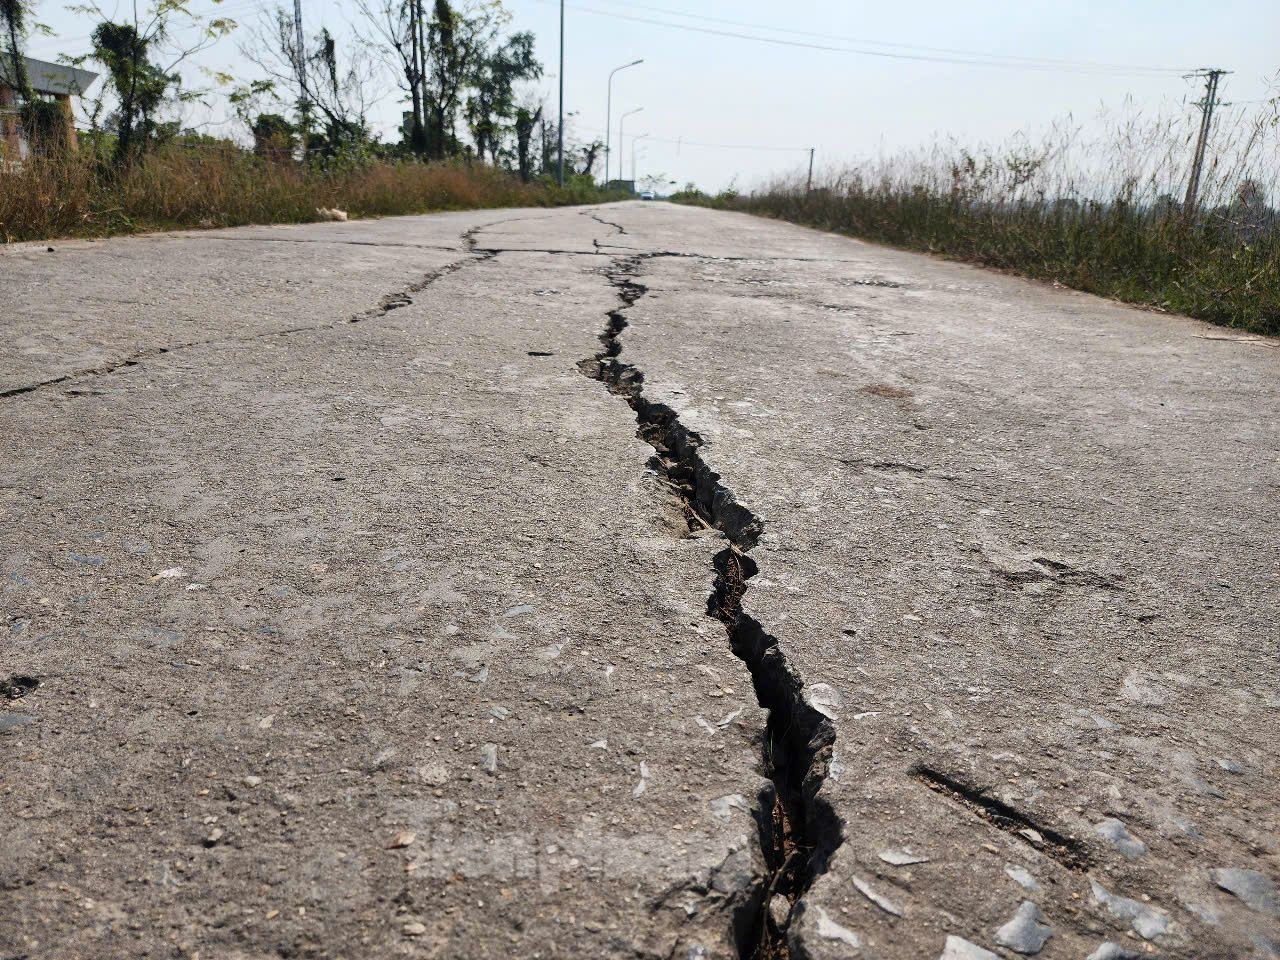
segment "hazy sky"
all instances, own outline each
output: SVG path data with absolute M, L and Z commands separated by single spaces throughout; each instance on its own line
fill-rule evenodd
M 1023 0 L 1019 2 L 927 0 L 875 4 L 832 0 L 708 0 L 682 4 L 675 0 L 568 0 L 566 36 L 566 105 L 579 138 L 604 137 L 607 73 L 617 65 L 643 56 L 645 64 L 619 73 L 614 84 L 614 131 L 621 110 L 645 108 L 627 121 L 627 144 L 613 155 L 631 170 L 631 134 L 651 134 L 639 147 L 638 170 L 717 189 L 736 177 L 740 185 L 807 162 L 806 147 L 816 147 L 819 165 L 953 135 L 965 141 L 994 140 L 1070 114 L 1083 120 L 1104 104 L 1118 108 L 1129 95 L 1141 108 L 1178 110 L 1198 97 L 1198 82 L 1181 78 L 1181 71 L 1215 65 L 1236 71 L 1222 83 L 1223 97 L 1236 102 L 1262 98 L 1280 67 L 1280 4 L 1273 0 L 1220 0 L 1214 3 L 1173 0 Z M 558 22 L 558 0 L 505 0 L 514 28 L 534 31 L 547 71 L 548 106 L 555 110 Z M 45 57 L 85 51 L 91 20 L 67 12 L 58 0 L 37 0 L 37 18 L 54 27 L 59 37 L 33 39 L 31 54 Z M 603 15 L 610 14 L 815 45 L 954 59 L 1027 58 L 1036 63 L 1002 67 L 873 56 L 862 53 L 785 46 Z M 303 0 L 308 33 L 324 24 L 339 33 L 355 15 L 353 0 Z M 260 0 L 192 0 L 194 7 L 251 23 L 263 5 Z M 256 75 L 229 39 L 199 61 L 249 79 Z M 399 120 L 398 94 L 388 79 L 388 94 L 374 115 L 384 132 Z M 1125 70 L 1097 68 L 1045 69 L 1049 60 L 1121 65 Z M 706 148 L 702 143 L 802 149 L 779 150 Z

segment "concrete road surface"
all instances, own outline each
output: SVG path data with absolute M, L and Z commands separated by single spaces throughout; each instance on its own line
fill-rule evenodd
M 1275 342 L 783 224 L 661 203 L 505 211 L 12 247 L 0 251 L 0 850 L 0 958 L 663 957 L 1232 959 L 1280 956 L 1280 681 L 1280 521 L 1280 353 Z

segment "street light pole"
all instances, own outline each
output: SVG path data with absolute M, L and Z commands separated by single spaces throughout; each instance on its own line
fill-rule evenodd
M 643 59 L 638 59 L 630 63 L 614 68 L 609 75 L 607 85 L 606 135 L 606 164 L 604 180 L 606 188 L 609 181 L 611 135 L 611 86 L 614 75 L 621 70 L 644 63 Z
M 564 187 L 564 43 L 565 1 L 561 0 L 560 5 L 560 48 L 559 83 L 558 160 L 558 185 Z
M 620 147 L 624 147 L 625 143 L 623 131 L 626 117 L 642 111 L 644 107 L 640 107 L 626 112 L 621 115 L 619 125 L 619 139 Z M 622 168 L 625 155 L 620 157 L 619 170 L 621 180 L 621 175 L 625 172 Z

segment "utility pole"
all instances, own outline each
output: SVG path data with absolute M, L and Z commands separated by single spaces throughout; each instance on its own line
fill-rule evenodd
M 559 95 L 558 148 L 558 181 L 560 187 L 564 186 L 564 61 L 565 11 L 565 1 L 561 0 L 560 5 L 560 36 Z
M 810 194 L 812 187 L 813 171 L 815 148 L 810 148 L 809 153 L 809 161 L 807 182 L 806 189 L 806 195 Z
M 297 63 L 297 71 L 301 80 L 302 65 L 305 49 L 303 34 L 302 11 L 301 0 L 294 0 L 295 55 Z
M 1204 159 L 1214 110 L 1217 104 L 1217 95 L 1220 78 L 1230 71 L 1212 68 L 1187 76 L 1204 76 L 1206 83 L 1205 98 L 1198 104 L 1202 111 L 1202 116 L 1187 187 L 1183 210 L 1184 217 L 1189 218 L 1195 214 Z
M 307 161 L 307 139 L 310 115 L 310 110 L 307 98 L 307 90 L 305 72 L 305 42 L 303 32 L 302 11 L 301 0 L 294 0 L 295 62 L 295 70 L 300 94 L 299 111 L 302 119 L 301 142 L 303 162 Z
M 604 181 L 607 189 L 609 181 L 611 134 L 611 86 L 614 75 L 621 70 L 644 63 L 643 59 L 638 59 L 630 63 L 620 66 L 611 71 L 608 78 L 607 87 L 606 134 L 605 156 L 606 164 Z

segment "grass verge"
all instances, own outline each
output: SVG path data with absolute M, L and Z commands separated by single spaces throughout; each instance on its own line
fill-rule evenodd
M 1280 335 L 1280 215 L 1274 207 L 1280 194 L 1280 98 L 1260 111 L 1225 113 L 1210 142 L 1216 150 L 1206 164 L 1199 202 L 1188 216 L 1182 206 L 1194 114 L 1114 122 L 1087 142 L 1076 128 L 1057 126 L 1036 143 L 1022 136 L 1000 146 L 971 150 L 951 142 L 823 172 L 810 190 L 804 173 L 780 178 L 745 196 L 731 190 L 714 197 L 689 189 L 673 200 L 758 214 L 1001 269 L 1117 299 L 1264 334 Z
M 1246 241 L 1233 229 L 1199 220 L 1188 222 L 1176 214 L 1161 217 L 1119 207 L 1097 207 L 1068 214 L 1025 209 L 975 208 L 922 192 L 898 196 L 834 195 L 827 191 L 806 193 L 774 189 L 748 197 L 716 198 L 682 193 L 680 201 L 758 214 L 1048 280 L 1083 291 L 1264 334 L 1280 335 L 1280 234 L 1273 227 Z
M 322 171 L 263 159 L 229 145 L 225 148 L 160 149 L 124 170 L 106 170 L 79 156 L 36 159 L 0 170 L 0 239 L 11 242 L 71 237 L 99 237 L 138 231 L 316 221 L 319 208 L 341 209 L 354 218 L 424 213 L 433 211 L 521 206 L 555 206 L 610 198 L 581 181 L 562 188 L 543 182 L 524 183 L 506 171 L 483 165 L 371 162 L 346 169 Z

